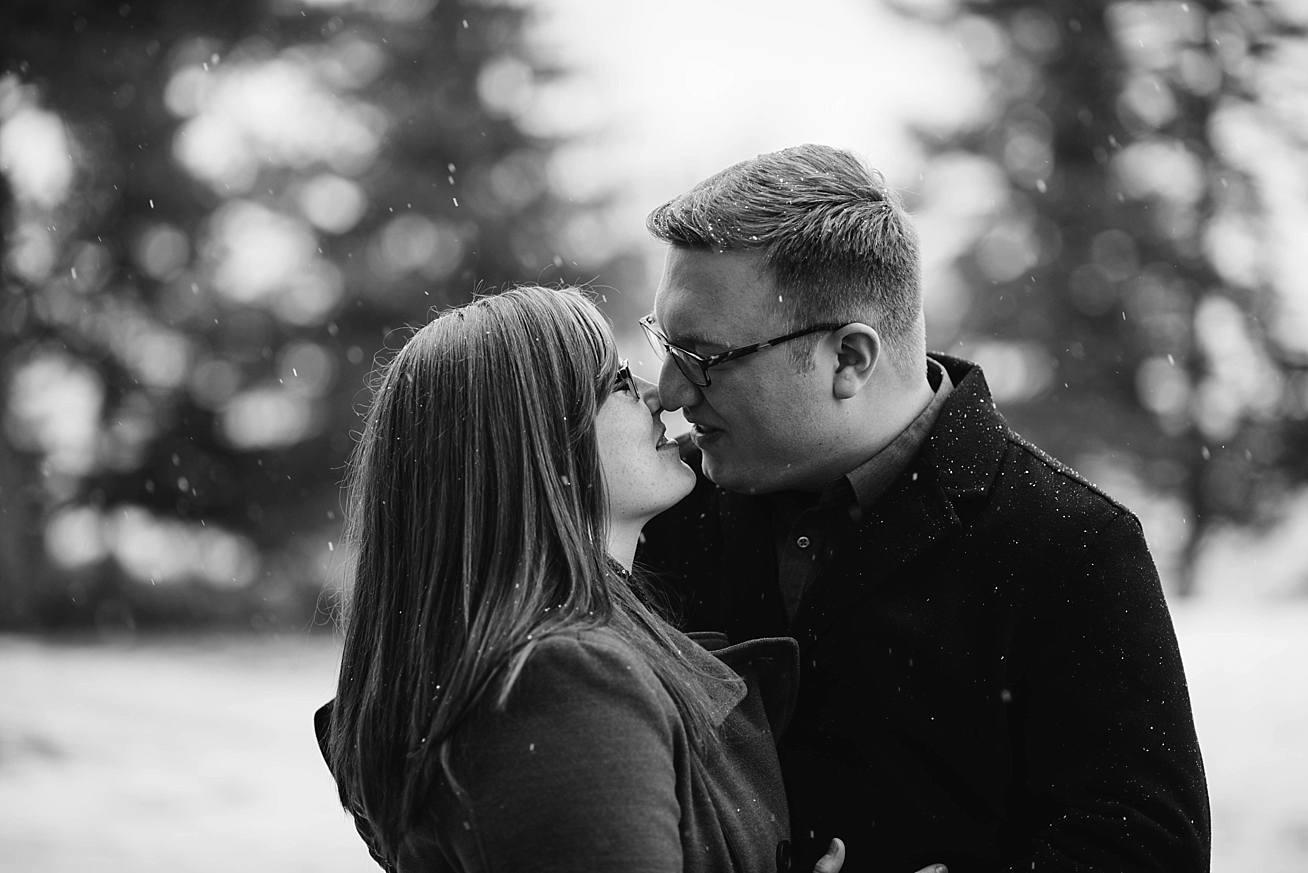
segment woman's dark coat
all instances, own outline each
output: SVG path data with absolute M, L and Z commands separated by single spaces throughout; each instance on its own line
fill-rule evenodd
M 911 871 L 940 860 L 954 873 L 977 871 L 1205 871 L 1209 863 L 1209 814 L 1204 776 L 1179 652 L 1160 584 L 1136 517 L 1114 500 L 1016 435 L 997 413 L 979 367 L 938 355 L 956 385 L 918 457 L 882 496 L 804 595 L 792 624 L 787 625 L 779 591 L 773 536 L 762 499 L 727 492 L 703 478 L 690 498 L 649 525 L 640 561 L 666 572 L 667 588 L 681 600 L 689 628 L 723 629 L 733 642 L 788 633 L 801 645 L 801 698 L 782 747 L 798 869 L 809 869 L 833 835 L 845 838 L 850 853 L 843 873 Z
M 457 732 L 451 759 L 461 793 L 443 780 L 434 786 L 425 812 L 407 828 L 399 858 L 384 858 L 377 850 L 367 818 L 357 815 L 355 824 L 383 868 L 400 873 L 594 871 L 637 871 L 641 873 L 776 871 L 779 857 L 789 858 L 788 817 L 774 742 L 790 715 L 796 690 L 797 648 L 791 639 L 760 639 L 729 647 L 722 635 L 696 635 L 699 644 L 677 634 L 711 701 L 711 720 L 722 742 L 703 758 L 692 751 L 684 721 L 666 689 L 635 649 L 609 630 L 587 630 L 543 639 L 528 659 L 503 710 L 485 704 Z M 331 714 L 331 703 L 318 710 L 315 725 L 325 758 Z

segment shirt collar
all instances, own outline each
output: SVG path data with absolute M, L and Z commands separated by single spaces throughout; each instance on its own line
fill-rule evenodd
M 856 497 L 860 509 L 865 513 L 909 465 L 922 447 L 939 417 L 945 401 L 954 386 L 949 374 L 939 362 L 927 357 L 927 372 L 929 383 L 934 389 L 932 399 L 913 421 L 887 445 L 842 478 Z

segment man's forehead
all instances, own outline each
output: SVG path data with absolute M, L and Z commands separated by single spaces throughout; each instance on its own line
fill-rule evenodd
M 754 253 L 726 253 L 698 250 L 673 249 L 669 253 L 655 299 L 654 313 L 660 327 L 671 339 L 683 344 L 717 345 L 726 347 L 739 342 L 739 334 L 752 335 L 762 322 L 769 321 L 772 313 L 765 304 L 771 283 L 761 266 L 761 258 Z
M 659 327 L 669 339 L 683 346 L 718 346 L 727 347 L 732 344 L 731 331 L 740 327 L 741 314 L 716 305 L 719 301 L 704 292 L 677 290 L 656 298 L 655 319 Z

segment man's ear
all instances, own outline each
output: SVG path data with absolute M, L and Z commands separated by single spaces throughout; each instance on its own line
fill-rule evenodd
M 866 324 L 856 322 L 844 326 L 833 333 L 832 338 L 837 344 L 837 364 L 833 379 L 833 393 L 836 399 L 845 400 L 853 398 L 867 385 L 880 361 L 882 350 L 882 345 L 878 332 Z

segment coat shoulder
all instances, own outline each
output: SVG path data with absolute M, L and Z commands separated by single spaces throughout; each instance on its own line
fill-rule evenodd
M 637 698 L 650 710 L 670 712 L 676 710 L 657 675 L 644 657 L 617 633 L 604 629 L 587 629 L 552 634 L 539 641 L 527 657 L 507 702 L 511 712 L 525 705 L 555 705 L 561 702 L 577 705 L 583 702 L 609 705 L 624 698 Z
M 950 495 L 1000 511 L 1006 521 L 1023 520 L 1040 523 L 1070 517 L 1081 525 L 1101 528 L 1130 511 L 1068 465 L 1056 459 L 1013 430 L 998 410 L 979 366 L 959 359 L 936 355 L 954 380 L 954 387 L 922 453 L 925 464 L 936 471 L 943 487 Z
M 1006 502 L 1010 500 L 1032 519 L 1064 519 L 1101 529 L 1122 516 L 1136 517 L 1127 507 L 1070 466 L 1052 456 L 1012 430 L 1007 428 L 1005 449 L 994 485 L 995 497 Z

